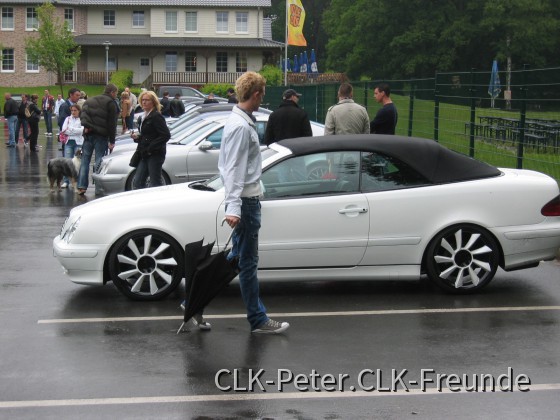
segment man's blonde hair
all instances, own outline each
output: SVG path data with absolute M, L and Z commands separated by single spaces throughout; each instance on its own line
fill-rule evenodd
M 261 75 L 255 72 L 246 72 L 236 80 L 235 88 L 239 102 L 245 102 L 249 100 L 252 95 L 256 92 L 264 92 L 266 84 L 266 79 Z

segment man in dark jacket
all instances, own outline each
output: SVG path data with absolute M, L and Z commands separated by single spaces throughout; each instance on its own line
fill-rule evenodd
M 18 113 L 19 111 L 18 106 L 16 101 L 12 98 L 10 93 L 6 92 L 4 95 L 5 100 L 4 111 L 4 116 L 6 120 L 9 132 L 9 136 L 6 143 L 7 147 L 15 147 L 18 140 L 19 134 L 16 134 L 15 128 L 17 124 Z
M 82 148 L 82 159 L 78 181 L 78 193 L 81 195 L 85 194 L 89 183 L 89 168 L 92 156 L 95 150 L 95 158 L 94 169 L 98 168 L 101 162 L 103 156 L 114 148 L 117 125 L 117 119 L 119 114 L 116 102 L 118 91 L 117 87 L 113 84 L 108 84 L 103 94 L 91 98 L 86 101 L 83 106 L 80 118 L 81 122 L 84 127 L 84 142 Z
M 270 115 L 266 129 L 265 136 L 265 143 L 269 145 L 277 141 L 289 138 L 312 136 L 312 131 L 309 119 L 305 110 L 299 108 L 298 103 L 301 94 L 292 89 L 288 89 L 283 94 L 283 99 L 278 109 Z
M 162 100 L 160 101 L 161 107 L 161 113 L 165 118 L 170 117 L 170 107 L 169 92 L 164 90 Z
M 184 114 L 185 110 L 185 107 L 181 99 L 181 97 L 180 93 L 176 93 L 174 98 L 170 103 L 170 113 L 171 117 L 177 118 Z
M 25 109 L 28 105 L 30 101 L 28 94 L 22 94 L 22 100 L 19 106 L 17 120 L 15 126 L 15 144 L 17 145 L 19 141 L 19 137 L 20 129 L 22 129 L 23 133 L 23 137 L 24 143 L 27 147 L 30 132 L 29 131 L 29 125 L 27 119 L 25 115 Z

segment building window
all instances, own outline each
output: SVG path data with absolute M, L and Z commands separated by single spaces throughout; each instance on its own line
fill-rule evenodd
M 140 58 L 140 66 L 149 66 L 150 64 L 150 59 L 148 58 Z
M 196 32 L 198 31 L 197 22 L 197 12 L 186 12 L 185 15 L 185 31 L 188 32 Z
M 236 12 L 236 33 L 248 33 L 248 13 L 246 12 Z
M 197 53 L 193 51 L 187 51 L 185 54 L 185 71 L 188 72 L 196 72 L 197 70 Z
M 108 57 L 108 70 L 111 71 L 116 71 L 117 69 L 117 61 L 116 57 Z
M 170 72 L 176 72 L 177 70 L 177 52 L 166 52 L 165 57 L 165 71 Z
M 14 56 L 14 49 L 3 49 L 2 52 L 2 63 L 0 71 L 5 72 L 14 72 L 15 68 L 14 61 L 15 63 Z
M 2 7 L 1 16 L 1 29 L 4 30 L 14 30 L 14 12 L 12 7 Z
M 177 12 L 173 11 L 169 11 L 165 12 L 165 32 L 176 32 L 178 31 L 177 26 Z
M 34 30 L 38 29 L 39 24 L 36 9 L 35 7 L 30 7 L 26 8 L 26 30 Z
M 216 31 L 218 32 L 227 33 L 228 31 L 228 12 L 216 12 Z
M 39 65 L 37 60 L 34 61 L 30 59 L 28 55 L 26 55 L 26 72 L 38 72 L 39 70 Z
M 228 53 L 226 52 L 217 52 L 216 55 L 216 72 L 227 72 L 228 70 Z
M 64 11 L 64 19 L 67 24 L 69 30 L 73 32 L 74 30 L 74 9 L 69 8 L 65 8 Z
M 236 55 L 236 72 L 246 72 L 247 70 L 247 53 L 245 52 L 237 52 Z
M 116 25 L 116 14 L 115 10 L 104 10 L 104 26 L 107 27 L 115 27 Z
M 133 11 L 132 14 L 132 26 L 136 28 L 143 28 L 145 25 L 144 15 L 144 11 Z

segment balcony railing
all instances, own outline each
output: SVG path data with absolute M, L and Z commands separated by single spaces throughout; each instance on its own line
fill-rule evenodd
M 222 84 L 229 84 L 233 85 L 242 72 L 154 72 L 142 83 L 142 87 L 151 88 L 155 86 L 166 84 L 179 85 L 190 85 L 201 86 L 209 83 Z M 289 85 L 303 85 L 317 83 L 341 83 L 347 80 L 345 73 L 288 73 L 287 80 Z M 66 73 L 64 79 L 64 83 L 74 83 L 88 85 L 104 85 L 107 76 L 105 71 L 72 71 Z M 114 72 L 110 70 L 109 75 L 109 79 Z

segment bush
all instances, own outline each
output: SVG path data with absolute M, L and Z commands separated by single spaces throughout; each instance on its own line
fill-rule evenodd
M 119 90 L 119 93 L 123 91 L 126 86 L 131 87 L 133 80 L 133 71 L 129 70 L 118 70 L 111 75 L 110 82 L 116 85 Z
M 267 86 L 282 86 L 284 81 L 284 76 L 282 70 L 275 65 L 267 64 L 258 72 L 265 78 L 267 82 Z
M 227 98 L 227 92 L 228 88 L 232 88 L 235 87 L 229 84 L 207 84 L 200 88 L 200 92 L 207 94 L 214 93 L 214 95 L 219 96 L 225 98 Z

